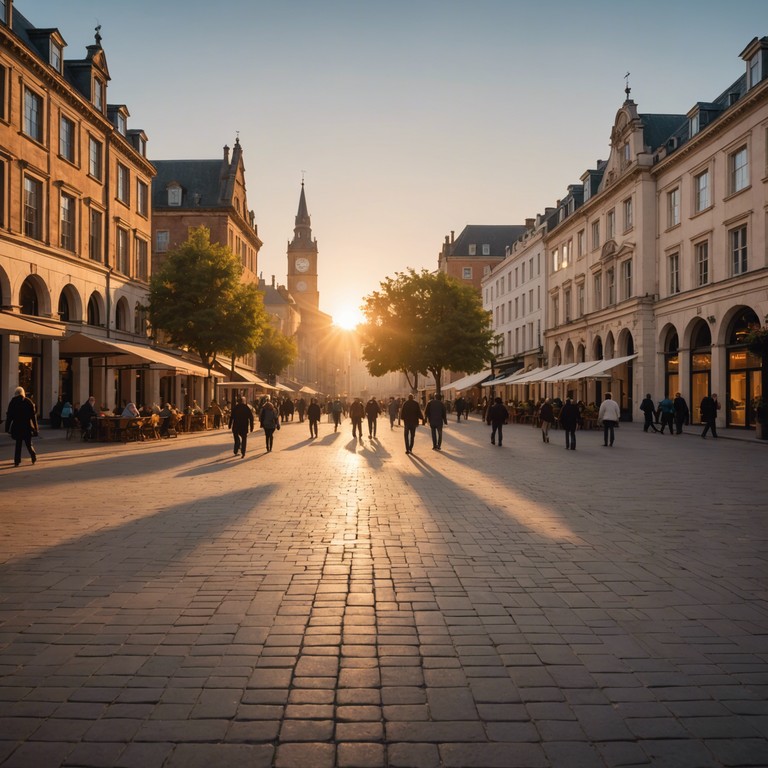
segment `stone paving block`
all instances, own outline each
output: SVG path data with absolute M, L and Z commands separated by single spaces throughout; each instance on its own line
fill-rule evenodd
M 439 751 L 437 745 L 408 743 L 404 744 L 390 743 L 387 749 L 388 761 L 390 768 L 440 768 L 441 763 Z
M 335 739 L 337 743 L 357 741 L 382 743 L 384 740 L 384 724 L 381 722 L 337 722 L 335 730 Z
M 503 743 L 497 743 L 471 744 L 441 744 L 439 749 L 442 765 L 446 768 L 549 768 L 550 764 L 541 746 L 534 744 L 520 744 L 513 746 Z
M 195 745 L 179 744 L 175 748 L 164 768 L 271 768 L 275 749 L 272 745 L 210 744 Z
M 80 768 L 102 768 L 114 765 L 125 748 L 125 743 L 81 743 L 75 745 L 64 761 L 63 766 L 76 766 Z
M 42 742 L 33 741 L 20 744 L 3 763 L 3 768 L 58 768 L 63 765 L 67 755 L 74 749 L 74 743 L 56 742 Z
M 385 749 L 383 745 L 374 743 L 342 743 L 337 744 L 337 764 L 338 768 L 385 768 L 386 764 Z
M 114 764 L 115 768 L 162 768 L 167 758 L 173 751 L 174 745 L 170 743 L 163 743 L 149 744 L 132 742 L 125 747 Z
M 336 748 L 334 744 L 318 743 L 282 743 L 277 746 L 274 764 L 275 768 L 336 768 Z

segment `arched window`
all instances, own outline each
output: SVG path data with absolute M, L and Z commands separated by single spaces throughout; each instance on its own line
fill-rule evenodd
M 121 298 L 117 303 L 115 317 L 115 326 L 117 330 L 125 331 L 129 330 L 129 312 L 127 302 L 125 298 Z
M 92 294 L 88 301 L 87 312 L 87 321 L 88 325 L 96 326 L 101 325 L 99 304 L 96 295 Z
M 37 292 L 33 284 L 27 279 L 22 285 L 20 291 L 20 302 L 22 314 L 35 316 L 39 315 L 39 304 Z
M 63 290 L 59 298 L 58 308 L 58 312 L 59 318 L 62 322 L 69 322 L 71 318 L 70 311 L 70 305 L 66 295 Z

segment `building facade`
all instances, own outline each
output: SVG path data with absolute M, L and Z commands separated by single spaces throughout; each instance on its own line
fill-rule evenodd
M 128 107 L 107 101 L 110 76 L 99 28 L 83 59 L 66 59 L 66 43 L 56 28 L 36 29 L 9 1 L 0 4 L 0 297 L 3 313 L 43 322 L 50 331 L 13 333 L 14 319 L 0 322 L 0 400 L 6 403 L 18 383 L 34 396 L 40 415 L 46 415 L 59 396 L 81 403 L 92 393 L 110 407 L 121 398 L 133 399 L 150 388 L 150 374 L 140 375 L 121 366 L 110 366 L 105 355 L 100 363 L 76 350 L 61 351 L 59 338 L 80 330 L 94 338 L 146 343 L 146 325 L 141 306 L 145 301 L 150 271 L 151 216 L 149 196 L 155 170 L 146 157 L 146 134 L 128 126 Z

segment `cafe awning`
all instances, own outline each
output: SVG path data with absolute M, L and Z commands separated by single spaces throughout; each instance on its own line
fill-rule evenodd
M 303 385 L 298 391 L 300 393 L 312 395 L 320 394 L 318 391 L 307 385 Z
M 492 375 L 492 371 L 489 369 L 476 373 L 468 375 L 442 387 L 443 390 L 453 389 L 460 390 L 466 389 L 481 383 Z
M 593 368 L 588 369 L 580 373 L 576 378 L 588 378 L 606 376 L 607 372 L 618 366 L 628 362 L 636 358 L 638 354 L 633 354 L 627 356 L 605 360 L 597 361 L 597 365 Z
M 0 310 L 0 333 L 7 333 L 25 336 L 34 336 L 42 338 L 61 338 L 65 335 L 63 330 L 59 329 L 14 313 Z
M 219 387 L 228 388 L 243 389 L 247 387 L 259 387 L 269 389 L 275 389 L 256 374 L 249 370 L 240 366 L 235 365 L 233 374 L 240 379 L 230 381 L 220 382 L 216 383 Z M 227 368 L 225 373 L 232 375 L 232 368 Z
M 160 350 L 149 346 L 110 339 L 99 338 L 78 332 L 72 334 L 61 341 L 59 347 L 60 357 L 97 357 L 114 358 L 114 367 L 135 367 L 148 365 L 153 368 L 163 370 L 171 370 L 186 375 L 192 375 L 207 378 L 209 374 L 206 368 L 167 351 Z M 211 377 L 222 378 L 223 374 L 211 370 Z

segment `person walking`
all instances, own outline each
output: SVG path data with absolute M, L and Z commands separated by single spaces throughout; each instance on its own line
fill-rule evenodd
M 579 424 L 581 416 L 578 405 L 570 398 L 567 398 L 560 411 L 559 418 L 559 422 L 565 433 L 566 449 L 576 450 L 576 430 Z
M 602 422 L 604 430 L 604 447 L 613 447 L 614 443 L 614 431 L 618 424 L 620 419 L 620 409 L 618 403 L 612 399 L 612 393 L 606 392 L 604 401 L 601 403 L 598 414 L 598 420 Z
M 280 421 L 278 413 L 271 401 L 270 397 L 267 396 L 261 409 L 259 419 L 260 426 L 263 428 L 265 435 L 266 448 L 267 452 L 272 452 L 274 431 L 280 429 Z
M 321 409 L 315 398 L 311 398 L 311 402 L 307 408 L 306 413 L 309 424 L 310 434 L 310 438 L 318 438 L 318 426 L 321 416 Z
M 454 408 L 457 416 L 457 423 L 461 421 L 462 415 L 465 413 L 466 403 L 465 399 L 460 395 L 456 400 L 454 404 Z
M 487 423 L 492 426 L 491 439 L 491 444 L 496 444 L 496 437 L 498 433 L 498 446 L 501 447 L 503 440 L 503 425 L 508 422 L 509 414 L 508 410 L 500 397 L 496 397 L 492 405 L 487 409 L 486 416 Z
M 412 454 L 414 445 L 416 428 L 420 422 L 425 424 L 425 419 L 418 401 L 415 400 L 413 394 L 409 394 L 407 399 L 403 404 L 401 409 L 400 416 L 404 429 L 405 452 L 408 455 Z
M 701 417 L 702 421 L 705 425 L 704 429 L 700 436 L 705 439 L 707 434 L 710 430 L 713 438 L 718 438 L 716 421 L 717 419 L 717 413 L 721 406 L 717 398 L 717 394 L 712 394 L 704 397 L 701 402 L 700 407 Z
M 332 418 L 334 425 L 334 432 L 337 431 L 341 421 L 343 410 L 343 405 L 338 397 L 332 401 L 330 408 Z
M 660 433 L 664 435 L 664 429 L 668 426 L 670 435 L 674 434 L 674 405 L 673 400 L 666 395 L 659 403 L 658 409 L 661 415 L 661 422 Z
M 433 445 L 433 450 L 441 450 L 443 429 L 443 426 L 448 424 L 447 411 L 442 394 L 436 394 L 428 401 L 425 411 L 425 417 L 430 426 Z
M 32 437 L 38 436 L 38 425 L 35 406 L 32 400 L 26 396 L 24 388 L 19 385 L 14 391 L 14 395 L 11 399 L 7 408 L 5 429 L 15 441 L 14 466 L 19 467 L 21 460 L 22 444 L 26 445 L 32 464 L 36 464 L 37 456 L 32 444 Z
M 349 415 L 352 425 L 352 434 L 354 438 L 358 436 L 361 441 L 363 439 L 362 426 L 362 421 L 365 414 L 365 408 L 360 399 L 356 397 L 350 405 L 349 408 Z
M 377 434 L 377 420 L 382 411 L 380 406 L 375 397 L 371 397 L 369 401 L 366 403 L 365 410 L 369 433 L 369 438 L 375 438 Z
M 245 396 L 241 396 L 236 404 L 232 408 L 229 419 L 229 428 L 233 431 L 234 445 L 234 455 L 241 454 L 241 458 L 245 458 L 247 443 L 247 439 L 248 433 L 253 431 L 254 427 L 254 416 Z
M 673 401 L 674 418 L 676 430 L 676 434 L 679 435 L 683 433 L 683 425 L 689 423 L 689 409 L 687 404 L 680 392 L 677 392 Z
M 390 423 L 390 429 L 393 430 L 395 421 L 398 417 L 399 409 L 399 403 L 394 397 L 390 397 L 389 402 L 387 407 Z
M 656 412 L 656 408 L 650 393 L 647 393 L 639 408 L 644 414 L 644 424 L 643 431 L 648 432 L 649 428 L 655 433 L 659 433 L 654 424 L 654 420 Z
M 540 410 L 539 415 L 543 442 L 549 443 L 549 431 L 550 427 L 554 421 L 554 410 L 550 398 L 546 398 L 542 404 Z

